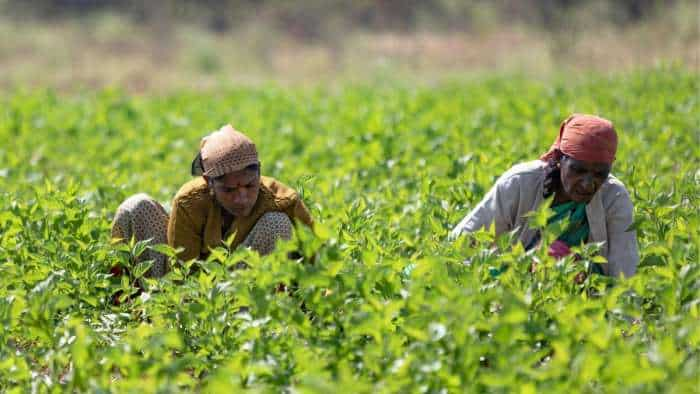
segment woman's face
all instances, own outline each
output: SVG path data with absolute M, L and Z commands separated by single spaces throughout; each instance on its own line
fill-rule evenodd
M 577 160 L 567 156 L 563 156 L 560 162 L 560 171 L 561 183 L 564 194 L 572 200 L 578 202 L 590 202 L 594 195 L 600 188 L 607 178 L 611 169 L 611 165 L 607 163 L 590 162 Z
M 215 198 L 224 209 L 236 217 L 244 217 L 250 214 L 258 198 L 260 179 L 259 171 L 246 169 L 227 174 L 220 179 L 215 179 L 208 180 L 210 187 L 214 189 Z

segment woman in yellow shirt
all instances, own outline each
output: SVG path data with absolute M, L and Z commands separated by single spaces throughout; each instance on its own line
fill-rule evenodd
M 177 256 L 182 260 L 206 257 L 212 248 L 223 246 L 223 241 L 235 234 L 231 248 L 243 245 L 264 254 L 270 253 L 278 239 L 290 239 L 295 221 L 312 227 L 312 219 L 306 207 L 295 191 L 272 178 L 261 176 L 257 150 L 254 143 L 245 135 L 237 131 L 229 124 L 202 139 L 200 151 L 192 164 L 192 174 L 198 177 L 184 184 L 174 198 L 170 215 L 157 201 L 144 194 L 138 194 L 129 198 L 120 205 L 113 221 L 112 232 L 113 238 L 144 240 L 150 239 L 153 244 L 166 243 L 173 247 L 185 249 Z M 157 277 L 164 275 L 168 270 L 166 257 L 154 251 L 147 249 L 141 259 L 151 259 L 155 262 L 146 276 Z

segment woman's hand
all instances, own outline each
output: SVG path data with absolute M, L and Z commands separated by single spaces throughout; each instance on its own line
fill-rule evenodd
M 558 259 L 563 258 L 571 254 L 571 250 L 569 246 L 564 242 L 560 240 L 556 240 L 548 247 L 548 255 Z

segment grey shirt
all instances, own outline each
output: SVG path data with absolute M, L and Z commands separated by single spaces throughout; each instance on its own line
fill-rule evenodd
M 524 215 L 537 209 L 544 200 L 545 163 L 539 160 L 516 165 L 503 174 L 482 200 L 450 233 L 453 238 L 464 233 L 469 233 L 494 224 L 496 235 L 515 230 L 517 238 L 524 245 L 529 245 L 537 235 L 537 230 L 527 227 L 527 219 Z M 590 232 L 588 242 L 602 242 L 601 253 L 609 262 L 602 265 L 604 274 L 617 277 L 622 273 L 626 277 L 632 276 L 636 271 L 639 260 L 635 230 L 631 229 L 633 221 L 633 205 L 624 184 L 610 174 L 601 187 L 586 206 L 586 211 Z

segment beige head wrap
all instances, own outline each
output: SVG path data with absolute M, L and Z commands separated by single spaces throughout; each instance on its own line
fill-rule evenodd
M 247 136 L 236 130 L 229 124 L 203 138 L 200 144 L 200 152 L 198 156 L 192 164 L 192 171 L 193 175 L 205 175 L 211 177 L 217 177 L 229 173 L 241 170 L 253 164 L 259 164 L 257 152 L 255 145 Z

